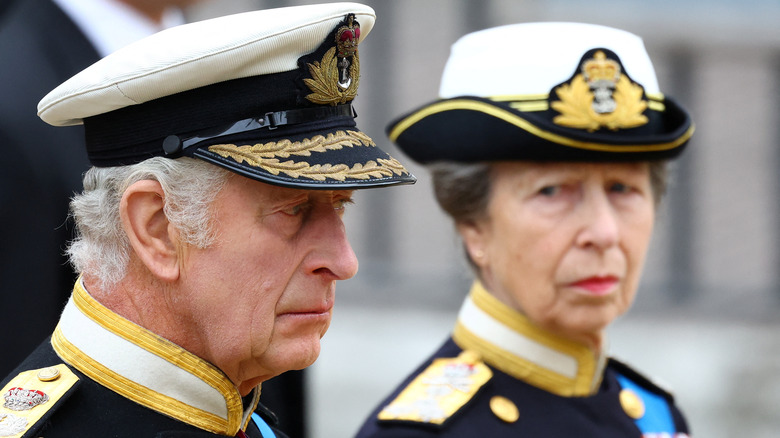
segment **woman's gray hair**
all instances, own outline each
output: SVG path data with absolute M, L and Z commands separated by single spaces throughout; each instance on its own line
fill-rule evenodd
M 164 192 L 164 211 L 168 219 L 176 228 L 185 243 L 202 248 L 209 246 L 215 238 L 212 225 L 210 205 L 226 182 L 229 172 L 206 162 L 190 158 L 171 159 L 155 157 L 133 165 L 104 168 L 92 168 L 84 175 L 84 192 L 73 197 L 70 207 L 77 229 L 77 236 L 66 251 L 77 272 L 95 277 L 104 289 L 109 290 L 124 278 L 130 253 L 129 241 L 122 227 L 119 211 L 120 202 L 126 189 L 134 183 L 143 180 L 154 180 L 159 182 Z
M 491 162 L 464 163 L 446 162 L 439 162 L 428 166 L 432 176 L 434 193 L 439 205 L 453 220 L 456 225 L 472 223 L 486 217 L 491 188 Z M 649 161 L 651 185 L 656 206 L 658 206 L 667 189 L 668 181 L 667 161 Z M 467 261 L 476 272 L 476 267 L 466 251 Z

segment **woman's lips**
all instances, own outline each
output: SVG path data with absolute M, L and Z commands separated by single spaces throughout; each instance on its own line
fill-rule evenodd
M 614 290 L 619 281 L 617 277 L 613 276 L 595 276 L 579 280 L 570 284 L 571 286 L 585 291 L 590 294 L 599 296 L 608 294 Z

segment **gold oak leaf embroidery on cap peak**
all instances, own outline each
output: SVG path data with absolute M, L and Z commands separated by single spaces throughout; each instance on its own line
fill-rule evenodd
M 294 178 L 305 177 L 320 181 L 328 178 L 343 181 L 347 178 L 364 179 L 389 177 L 393 175 L 401 175 L 407 173 L 401 163 L 392 158 L 372 160 L 362 164 L 358 163 L 351 167 L 345 164 L 318 164 L 312 165 L 304 161 L 297 162 L 293 160 L 280 161 L 280 158 L 288 158 L 293 155 L 302 156 L 310 156 L 312 152 L 324 152 L 328 150 L 337 150 L 346 147 L 364 146 L 375 147 L 375 143 L 364 133 L 357 131 L 338 131 L 324 136 L 318 135 L 309 139 L 293 142 L 289 140 L 241 146 L 230 144 L 212 145 L 208 150 L 226 158 L 230 158 L 240 163 L 246 163 L 254 167 L 261 168 L 275 175 L 284 173 Z
M 364 146 L 375 147 L 374 141 L 367 135 L 359 131 L 340 131 L 316 136 L 293 142 L 287 139 L 283 139 L 278 141 L 251 145 L 238 146 L 231 144 L 214 145 L 209 147 L 209 151 L 217 153 L 225 157 L 227 153 L 233 154 L 233 159 L 237 156 L 244 156 L 249 163 L 252 159 L 265 158 L 287 158 L 292 155 L 305 156 L 310 156 L 312 152 L 324 152 L 328 150 L 338 150 L 344 147 Z

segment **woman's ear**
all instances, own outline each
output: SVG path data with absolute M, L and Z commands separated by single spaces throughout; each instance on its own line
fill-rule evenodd
M 165 194 L 159 182 L 152 180 L 141 180 L 130 185 L 123 194 L 120 205 L 120 216 L 123 227 L 135 255 L 151 274 L 162 281 L 169 282 L 179 278 L 179 264 L 178 237 L 164 212 Z
M 471 221 L 457 224 L 457 229 L 463 241 L 469 256 L 476 266 L 484 268 L 488 265 L 487 242 L 487 224 L 482 221 Z

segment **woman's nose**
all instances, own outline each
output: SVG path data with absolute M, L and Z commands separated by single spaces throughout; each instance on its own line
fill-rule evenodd
M 620 234 L 620 228 L 616 210 L 610 201 L 608 194 L 604 190 L 595 191 L 584 197 L 580 212 L 581 216 L 582 224 L 580 231 L 577 237 L 577 244 L 582 247 L 592 247 L 596 249 L 603 250 L 611 247 L 615 245 L 619 242 Z

